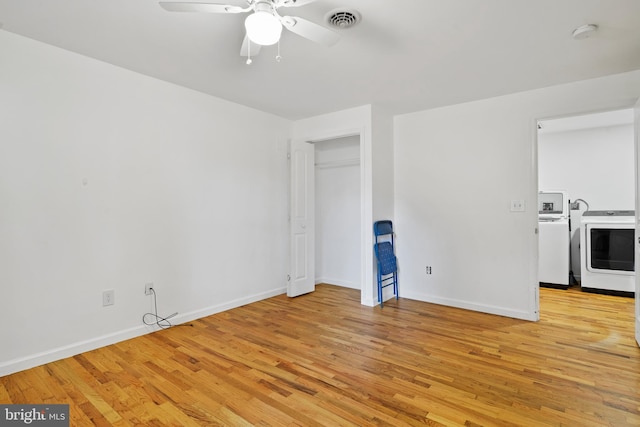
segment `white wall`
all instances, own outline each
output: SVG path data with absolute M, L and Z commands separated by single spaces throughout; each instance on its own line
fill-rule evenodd
M 315 143 L 315 158 L 316 168 L 315 172 L 316 222 L 316 283 L 326 283 L 353 288 L 361 289 L 361 259 L 360 236 L 361 231 L 360 180 L 360 158 L 359 136 L 348 137 L 322 141 Z
M 537 188 L 536 125 L 538 119 L 630 107 L 640 95 L 640 71 L 627 73 L 399 116 L 395 117 L 395 211 L 401 295 L 410 298 L 531 320 L 538 319 L 537 244 Z M 510 200 L 524 200 L 526 212 L 510 212 Z M 425 265 L 432 265 L 432 275 L 425 275 Z
M 372 108 L 372 158 L 373 180 L 373 210 L 374 222 L 380 220 L 394 220 L 394 120 L 393 115 L 378 106 L 374 105 Z
M 635 184 L 633 124 L 551 133 L 541 133 L 538 137 L 539 189 L 559 189 L 568 191 L 570 199 L 582 198 L 588 202 L 591 210 L 634 210 L 634 192 Z
M 286 142 L 291 123 L 286 120 L 140 75 L 0 30 L 2 62 L 0 69 L 0 266 L 0 314 L 0 375 L 147 332 L 140 319 L 151 307 L 152 298 L 144 295 L 144 283 L 155 282 L 161 314 L 179 313 L 177 323 L 284 292 L 288 258 Z M 115 305 L 102 308 L 102 290 L 115 289 Z
M 634 131 L 633 124 L 570 130 L 558 132 L 539 132 L 538 139 L 539 190 L 566 190 L 570 200 L 583 199 L 588 203 L 591 210 L 633 210 L 635 205 Z M 580 210 L 571 210 L 572 237 L 571 242 L 572 268 L 575 277 L 579 280 L 581 268 L 580 261 L 580 220 L 586 205 L 580 204 Z
M 390 220 L 394 222 L 394 141 L 393 136 L 394 132 L 393 116 L 382 108 L 374 105 L 372 109 L 372 151 L 373 187 L 373 222 L 381 220 Z M 393 286 L 389 286 L 383 289 L 382 298 L 385 301 L 393 297 Z M 402 293 L 400 284 L 403 280 L 399 270 L 398 277 L 398 294 Z M 377 278 L 377 265 L 375 263 L 372 274 Z M 372 223 L 369 228 L 369 232 L 372 233 Z M 396 233 L 397 239 L 401 237 Z M 394 232 L 396 231 L 394 223 Z

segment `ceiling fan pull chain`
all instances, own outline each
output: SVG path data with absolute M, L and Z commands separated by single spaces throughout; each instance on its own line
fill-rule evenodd
M 282 56 L 281 58 L 280 51 L 280 40 L 278 40 L 277 47 L 277 53 L 276 60 L 278 63 L 281 62 Z
M 247 37 L 247 59 L 246 64 L 249 65 L 252 63 L 251 54 L 251 42 Z

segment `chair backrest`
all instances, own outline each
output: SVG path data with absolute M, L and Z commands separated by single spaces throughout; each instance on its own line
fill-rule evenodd
M 389 234 L 393 234 L 393 228 L 392 221 L 388 220 L 382 220 L 374 223 L 374 235 L 377 236 L 385 235 Z

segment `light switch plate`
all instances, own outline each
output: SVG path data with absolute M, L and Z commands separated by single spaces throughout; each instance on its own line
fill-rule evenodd
M 105 306 L 114 305 L 115 301 L 115 293 L 113 289 L 109 290 L 107 290 L 103 291 L 103 306 Z

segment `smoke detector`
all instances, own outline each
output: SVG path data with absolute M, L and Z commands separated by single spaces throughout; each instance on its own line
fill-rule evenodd
M 357 24 L 361 19 L 360 13 L 354 10 L 348 9 L 336 9 L 329 12 L 326 16 L 326 22 L 331 26 L 340 29 L 346 29 L 351 27 Z
M 594 24 L 585 24 L 575 29 L 572 34 L 573 38 L 577 40 L 581 40 L 589 37 L 594 34 L 597 30 L 598 26 Z

